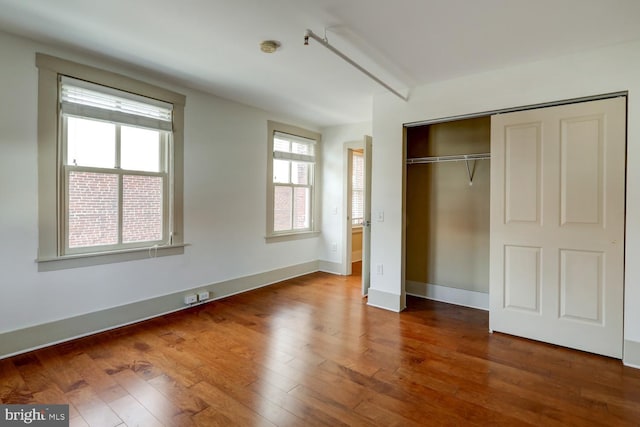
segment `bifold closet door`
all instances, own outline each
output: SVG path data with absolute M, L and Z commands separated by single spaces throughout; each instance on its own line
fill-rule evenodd
M 492 118 L 491 152 L 492 156 L 491 178 L 490 261 L 490 329 L 515 335 L 618 358 L 622 357 L 623 335 L 623 295 L 625 184 L 625 98 L 615 98 L 497 115 Z

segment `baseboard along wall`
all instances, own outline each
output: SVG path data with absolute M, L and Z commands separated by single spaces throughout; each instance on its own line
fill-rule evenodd
M 489 294 L 480 292 L 461 289 L 426 283 L 411 281 L 405 281 L 405 291 L 409 295 L 457 305 L 480 309 L 489 311 Z
M 16 330 L 0 334 L 0 359 L 5 358 L 37 349 L 125 326 L 188 308 L 192 305 L 184 305 L 184 296 L 208 290 L 211 298 L 201 304 L 205 303 L 279 282 L 288 279 L 319 271 L 319 260 L 300 264 L 202 286 L 166 295 L 82 315 Z
M 6 358 L 33 350 L 125 326 L 191 307 L 184 304 L 183 299 L 185 295 L 206 291 L 210 292 L 211 298 L 202 304 L 276 283 L 288 279 L 319 271 L 335 274 L 341 274 L 341 264 L 324 261 L 312 261 L 305 263 L 211 284 L 125 305 L 0 334 L 0 359 Z M 418 282 L 406 281 L 406 294 L 418 297 L 485 310 L 489 309 L 489 294 Z M 397 312 L 402 311 L 400 295 L 385 292 L 370 288 L 367 305 Z M 640 342 L 625 340 L 623 362 L 627 366 L 640 369 Z
M 633 341 L 629 340 L 624 340 L 623 360 L 623 364 L 626 366 L 638 369 L 640 369 L 640 342 Z

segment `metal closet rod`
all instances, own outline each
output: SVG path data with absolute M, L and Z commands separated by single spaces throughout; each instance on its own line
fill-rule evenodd
M 405 96 L 380 79 L 340 51 L 334 47 L 325 39 L 317 35 L 311 30 L 307 29 L 304 38 L 304 44 L 305 46 L 309 44 L 309 38 L 312 38 L 338 56 L 369 77 L 370 78 L 404 101 L 408 101 L 408 96 Z
M 435 163 L 457 161 L 482 160 L 491 158 L 490 153 L 479 153 L 477 154 L 467 154 L 457 155 L 437 156 L 428 157 L 412 158 L 408 158 L 406 161 L 407 164 L 414 164 Z
M 444 162 L 465 161 L 470 186 L 473 185 L 473 180 L 475 172 L 475 162 L 478 160 L 490 159 L 490 153 L 481 153 L 477 154 L 468 154 L 458 155 L 438 156 L 431 157 L 411 158 L 407 158 L 407 164 L 414 164 L 437 163 Z M 473 161 L 473 168 L 470 168 L 469 161 Z

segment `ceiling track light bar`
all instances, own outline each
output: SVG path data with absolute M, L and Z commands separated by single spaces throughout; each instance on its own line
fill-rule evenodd
M 309 38 L 312 38 L 329 50 L 350 64 L 373 80 L 404 101 L 408 101 L 408 97 L 403 95 L 370 72 L 330 44 L 326 39 L 322 38 L 307 28 L 304 38 L 304 45 L 309 45 Z

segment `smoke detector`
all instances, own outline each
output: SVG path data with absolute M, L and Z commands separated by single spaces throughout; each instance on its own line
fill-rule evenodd
M 272 40 L 265 40 L 267 41 L 262 41 L 260 44 L 260 48 L 262 52 L 267 53 L 273 53 L 280 47 L 280 43 L 278 41 Z

